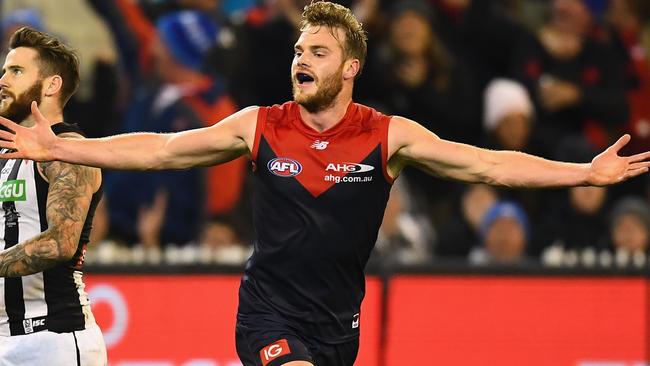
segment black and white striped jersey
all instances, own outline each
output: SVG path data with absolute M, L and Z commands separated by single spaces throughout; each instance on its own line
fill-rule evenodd
M 26 334 L 45 329 L 56 332 L 69 332 L 82 329 L 94 322 L 82 277 L 82 266 L 95 209 L 101 197 L 101 188 L 93 196 L 75 256 L 69 261 L 42 272 L 22 277 L 0 278 L 0 336 Z M 16 159 L 0 159 L 0 203 L 2 207 L 0 214 L 0 249 L 3 250 L 36 236 L 48 228 L 46 217 L 46 207 L 49 185 L 38 172 L 35 161 Z M 77 126 L 72 124 L 59 123 L 51 126 L 55 133 L 74 132 L 81 133 Z

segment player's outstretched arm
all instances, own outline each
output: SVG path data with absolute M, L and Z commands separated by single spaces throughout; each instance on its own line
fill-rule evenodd
M 81 233 L 93 194 L 99 188 L 101 181 L 101 173 L 99 169 L 60 162 L 39 163 L 38 170 L 49 182 L 48 196 L 46 206 L 47 230 L 34 237 L 0 252 L 0 277 L 8 277 L 23 276 L 44 271 L 62 262 L 69 261 L 74 255 L 77 249 Z M 9 213 L 5 215 L 5 220 L 15 219 L 17 224 L 18 216 L 13 216 Z
M 647 172 L 650 166 L 650 151 L 632 156 L 619 156 L 618 152 L 630 139 L 630 135 L 624 135 L 615 143 L 597 156 L 589 163 L 569 163 L 549 160 L 516 151 L 496 151 L 484 149 L 469 145 L 443 140 L 413 121 L 400 117 L 393 117 L 389 130 L 389 148 L 390 152 L 389 171 L 396 175 L 404 165 L 414 165 L 434 175 L 467 182 L 478 182 L 515 187 L 550 187 L 587 185 L 602 186 L 618 183 Z
M 110 169 L 131 170 L 147 170 L 180 169 L 217 164 L 231 160 L 248 152 L 248 144 L 252 143 L 257 115 L 257 108 L 251 107 L 240 111 L 209 127 L 175 133 L 135 133 L 118 135 L 95 139 L 67 139 L 54 136 L 50 126 L 50 122 L 45 119 L 33 101 L 31 110 L 35 120 L 35 126 L 25 127 L 0 117 L 0 123 L 12 132 L 0 131 L 0 147 L 17 150 L 13 152 L 4 154 L 2 158 L 23 158 L 39 161 L 61 161 Z

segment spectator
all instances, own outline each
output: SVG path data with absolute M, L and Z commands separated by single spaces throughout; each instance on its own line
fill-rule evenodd
M 508 79 L 498 78 L 490 82 L 484 93 L 484 128 L 487 135 L 486 145 L 491 148 L 515 150 L 540 155 L 540 148 L 531 140 L 535 112 L 527 90 L 518 82 Z
M 593 3 L 585 0 L 554 0 L 551 5 L 551 18 L 534 37 L 524 37 L 520 43 L 514 56 L 513 73 L 526 86 L 533 97 L 538 115 L 538 131 L 545 146 L 552 146 L 568 136 L 584 136 L 597 149 L 607 146 L 612 140 L 611 133 L 617 134 L 628 119 L 628 110 L 625 95 L 624 67 L 621 59 L 615 51 L 603 38 L 603 33 L 589 7 Z
M 626 197 L 617 202 L 613 208 L 610 229 L 612 243 L 614 248 L 618 250 L 621 249 L 631 254 L 638 252 L 650 254 L 650 207 L 647 201 L 634 197 Z
M 390 19 L 388 39 L 378 47 L 375 63 L 369 66 L 364 83 L 369 84 L 364 87 L 373 91 L 364 97 L 371 103 L 392 114 L 399 114 L 424 123 L 425 127 L 442 137 L 475 144 L 480 133 L 478 108 L 480 103 L 479 96 L 470 71 L 461 63 L 453 59 L 439 39 L 432 26 L 433 10 L 426 2 L 417 0 L 403 0 L 394 3 L 390 10 Z
M 603 248 L 607 241 L 607 216 L 610 207 L 609 203 L 611 194 L 608 187 L 571 187 L 569 188 L 550 192 L 542 207 L 544 213 L 536 222 L 538 223 L 531 248 L 534 254 L 540 253 L 546 248 L 554 244 L 566 249 L 578 252 L 586 248 Z M 557 157 L 569 162 L 584 163 L 591 161 L 596 153 L 584 139 L 571 140 L 567 139 L 556 147 Z
M 247 260 L 251 253 L 251 248 L 244 243 L 240 233 L 241 229 L 233 222 L 232 217 L 226 216 L 212 216 L 204 225 L 199 240 L 199 244 L 209 253 L 214 262 L 225 264 L 242 264 Z
M 480 242 L 480 233 L 481 223 L 485 214 L 498 200 L 498 194 L 494 187 L 486 185 L 480 185 L 467 185 L 465 190 L 460 199 L 459 204 L 455 206 L 451 219 L 447 225 L 439 228 L 439 232 L 438 241 L 435 247 L 435 252 L 437 257 L 444 257 L 467 258 L 472 246 Z
M 294 43 L 296 27 L 294 22 L 299 18 L 302 7 L 308 4 L 307 0 L 279 0 L 275 1 L 265 1 L 259 6 L 249 11 L 245 22 L 242 26 L 241 34 L 244 48 L 240 67 L 234 71 L 234 79 L 238 81 L 232 85 L 232 92 L 239 104 L 244 105 L 254 104 L 265 105 L 280 103 L 285 100 L 291 98 L 291 87 L 286 81 L 286 76 L 289 71 L 286 65 L 289 65 L 293 56 L 291 52 Z M 287 50 L 287 52 L 277 52 L 278 49 Z
M 206 13 L 215 13 L 222 2 L 227 3 L 231 1 L 200 0 L 141 0 L 137 2 L 139 6 L 153 24 L 158 20 L 158 19 L 166 14 L 180 11 L 193 9 Z
M 480 131 L 480 122 L 478 118 L 479 99 L 470 72 L 461 64 L 452 59 L 435 33 L 431 24 L 432 8 L 426 2 L 414 0 L 405 0 L 394 3 L 390 9 L 391 16 L 388 39 L 379 47 L 376 55 L 367 59 L 375 63 L 367 65 L 366 74 L 359 80 L 366 84 L 363 88 L 372 91 L 360 99 L 390 114 L 398 114 L 420 122 L 428 129 L 441 137 L 466 142 L 476 142 Z M 403 174 L 409 181 L 410 190 L 416 197 L 413 209 L 430 217 L 435 228 L 447 225 L 456 195 L 463 189 L 460 184 L 440 180 L 432 181 L 427 175 L 416 169 L 406 168 Z
M 608 190 L 604 187 L 572 187 L 563 192 L 553 208 L 547 211 L 547 215 L 541 219 L 540 230 L 537 231 L 537 237 L 535 241 L 535 250 L 540 251 L 552 244 L 556 244 L 567 250 L 579 250 L 587 248 L 603 248 L 607 241 Z
M 191 129 L 204 125 L 202 114 L 193 108 L 193 103 L 215 104 L 223 94 L 223 86 L 203 72 L 203 58 L 214 42 L 217 27 L 206 14 L 196 11 L 184 11 L 165 15 L 156 22 L 157 33 L 153 44 L 154 74 L 152 79 L 138 86 L 134 92 L 125 117 L 124 132 L 145 130 L 149 131 L 170 132 Z M 141 242 L 149 246 L 157 246 L 170 243 L 181 244 L 196 240 L 204 214 L 205 192 L 205 175 L 202 170 L 151 173 L 111 172 L 106 176 L 106 196 L 109 210 L 111 235 L 128 243 Z M 219 114 L 211 110 L 213 118 L 219 119 Z
M 630 145 L 625 148 L 628 153 L 639 153 L 646 147 L 650 145 L 650 106 L 647 102 L 650 98 L 650 57 L 648 57 L 650 36 L 650 3 L 640 0 L 611 0 L 609 8 L 609 21 L 616 37 L 620 44 L 625 57 L 628 62 L 626 70 L 628 74 L 628 98 L 630 105 L 630 119 L 626 129 L 632 135 L 633 139 Z
M 427 218 L 411 210 L 412 204 L 406 181 L 401 179 L 394 184 L 389 198 L 373 255 L 379 259 L 384 264 L 390 264 L 394 263 L 408 265 L 428 263 L 432 258 L 432 248 L 435 238 L 433 228 Z
M 499 201 L 489 209 L 482 219 L 481 226 L 481 232 L 482 246 L 474 249 L 470 254 L 469 260 L 473 264 L 521 264 L 528 261 L 525 254 L 530 232 L 527 214 L 519 204 L 509 201 Z
M 630 109 L 630 117 L 623 129 L 632 136 L 632 140 L 623 152 L 627 154 L 634 154 L 644 151 L 650 144 L 650 94 L 650 58 L 648 54 L 650 50 L 650 2 L 641 0 L 611 0 L 609 4 L 608 20 L 612 30 L 612 42 L 618 47 L 626 62 L 627 90 L 626 94 Z M 617 196 L 636 195 L 640 194 L 643 190 L 642 182 L 639 180 L 629 182 L 613 190 Z
M 468 64 L 477 81 L 478 90 L 483 90 L 491 79 L 498 77 L 507 77 L 510 73 L 510 62 L 519 38 L 525 29 L 522 23 L 512 15 L 513 11 L 509 4 L 513 1 L 455 0 L 429 0 L 435 7 L 435 26 L 440 38 L 456 59 Z

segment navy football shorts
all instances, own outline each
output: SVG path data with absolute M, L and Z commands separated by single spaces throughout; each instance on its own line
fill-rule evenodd
M 271 327 L 253 322 L 245 323 L 238 321 L 236 327 L 236 346 L 238 355 L 244 366 L 279 366 L 291 361 L 307 361 L 317 366 L 352 366 L 357 356 L 359 345 L 359 338 L 344 343 L 334 344 L 320 342 L 312 338 L 298 333 L 290 328 L 275 324 Z

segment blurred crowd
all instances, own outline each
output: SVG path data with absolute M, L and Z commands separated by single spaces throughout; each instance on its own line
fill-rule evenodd
M 441 137 L 493 149 L 512 149 L 570 162 L 587 162 L 624 133 L 632 134 L 632 142 L 621 152 L 628 155 L 650 149 L 650 1 L 644 0 L 351 0 L 338 2 L 353 9 L 369 33 L 369 55 L 365 69 L 355 85 L 355 101 L 417 121 Z M 54 2 L 31 0 L 2 0 L 1 7 L 2 57 L 10 34 L 21 26 L 28 26 L 57 35 L 78 50 L 81 60 L 82 86 L 65 111 L 66 121 L 77 123 L 90 138 L 135 131 L 175 132 L 210 125 L 245 106 L 278 104 L 291 99 L 290 68 L 301 10 L 310 0 L 61 0 Z M 380 264 L 419 265 L 450 259 L 468 261 L 476 265 L 541 263 L 552 266 L 647 266 L 650 262 L 650 176 L 636 178 L 618 186 L 539 190 L 518 190 L 480 185 L 467 185 L 433 178 L 408 167 L 394 185 L 372 262 Z M 105 196 L 94 219 L 94 252 L 88 260 L 106 263 L 243 263 L 251 252 L 250 162 L 242 157 L 219 167 L 169 172 L 104 172 Z

